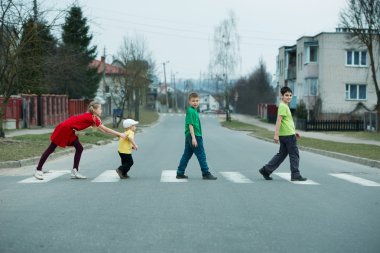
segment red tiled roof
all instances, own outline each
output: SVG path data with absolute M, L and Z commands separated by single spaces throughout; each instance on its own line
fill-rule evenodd
M 92 68 L 97 68 L 98 72 L 98 74 L 102 74 L 104 71 L 106 75 L 121 75 L 123 72 L 124 71 L 120 68 L 116 66 L 110 64 L 106 64 L 105 62 L 98 60 L 94 60 L 90 63 L 89 67 Z

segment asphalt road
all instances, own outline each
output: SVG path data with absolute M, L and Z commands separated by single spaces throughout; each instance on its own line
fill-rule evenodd
M 48 162 L 44 168 L 52 171 L 46 175 L 46 181 L 37 183 L 32 177 L 33 167 L 0 170 L 0 252 L 56 252 L 276 252 L 380 252 L 380 170 L 306 152 L 300 152 L 301 159 L 300 168 L 302 175 L 312 180 L 304 184 L 295 184 L 285 179 L 289 172 L 289 161 L 285 160 L 272 181 L 265 181 L 257 171 L 264 164 L 278 151 L 278 145 L 249 137 L 243 132 L 236 132 L 220 127 L 217 117 L 207 116 L 201 118 L 206 152 L 211 172 L 219 178 L 215 181 L 203 181 L 195 156 L 190 162 L 186 172 L 190 178 L 186 181 L 172 179 L 183 151 L 184 143 L 183 129 L 184 115 L 163 115 L 158 124 L 135 136 L 140 149 L 133 154 L 135 164 L 130 173 L 131 179 L 119 180 L 114 170 L 120 163 L 117 151 L 117 142 L 84 151 L 81 163 L 81 172 L 89 178 L 85 180 L 71 180 L 67 174 L 72 165 L 73 154 Z

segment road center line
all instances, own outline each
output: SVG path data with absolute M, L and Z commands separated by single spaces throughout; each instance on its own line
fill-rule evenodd
M 365 186 L 379 187 L 380 185 L 379 183 L 365 179 L 347 174 L 345 173 L 331 173 L 330 175 L 335 177 L 338 178 L 354 183 L 359 184 Z

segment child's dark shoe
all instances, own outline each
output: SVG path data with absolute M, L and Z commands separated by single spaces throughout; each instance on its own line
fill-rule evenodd
M 265 171 L 264 167 L 260 169 L 259 172 L 264 178 L 266 180 L 272 180 L 272 177 L 270 177 L 270 174 Z
M 203 174 L 202 176 L 204 180 L 215 180 L 218 178 L 214 176 L 210 173 L 206 173 L 208 174 Z
M 188 176 L 183 174 L 177 174 L 176 177 L 176 179 L 188 179 Z

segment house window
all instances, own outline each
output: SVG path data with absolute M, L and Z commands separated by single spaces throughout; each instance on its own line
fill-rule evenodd
M 318 62 L 318 46 L 308 46 L 310 47 L 306 47 L 305 52 L 305 63 L 314 63 Z
M 365 51 L 347 51 L 346 56 L 346 65 L 349 66 L 367 66 L 367 52 Z
M 305 79 L 304 92 L 304 96 L 317 96 L 318 94 L 318 79 L 316 78 L 312 78 L 308 79 Z
M 346 84 L 346 100 L 366 100 L 367 98 L 367 87 L 366 85 L 352 84 Z

